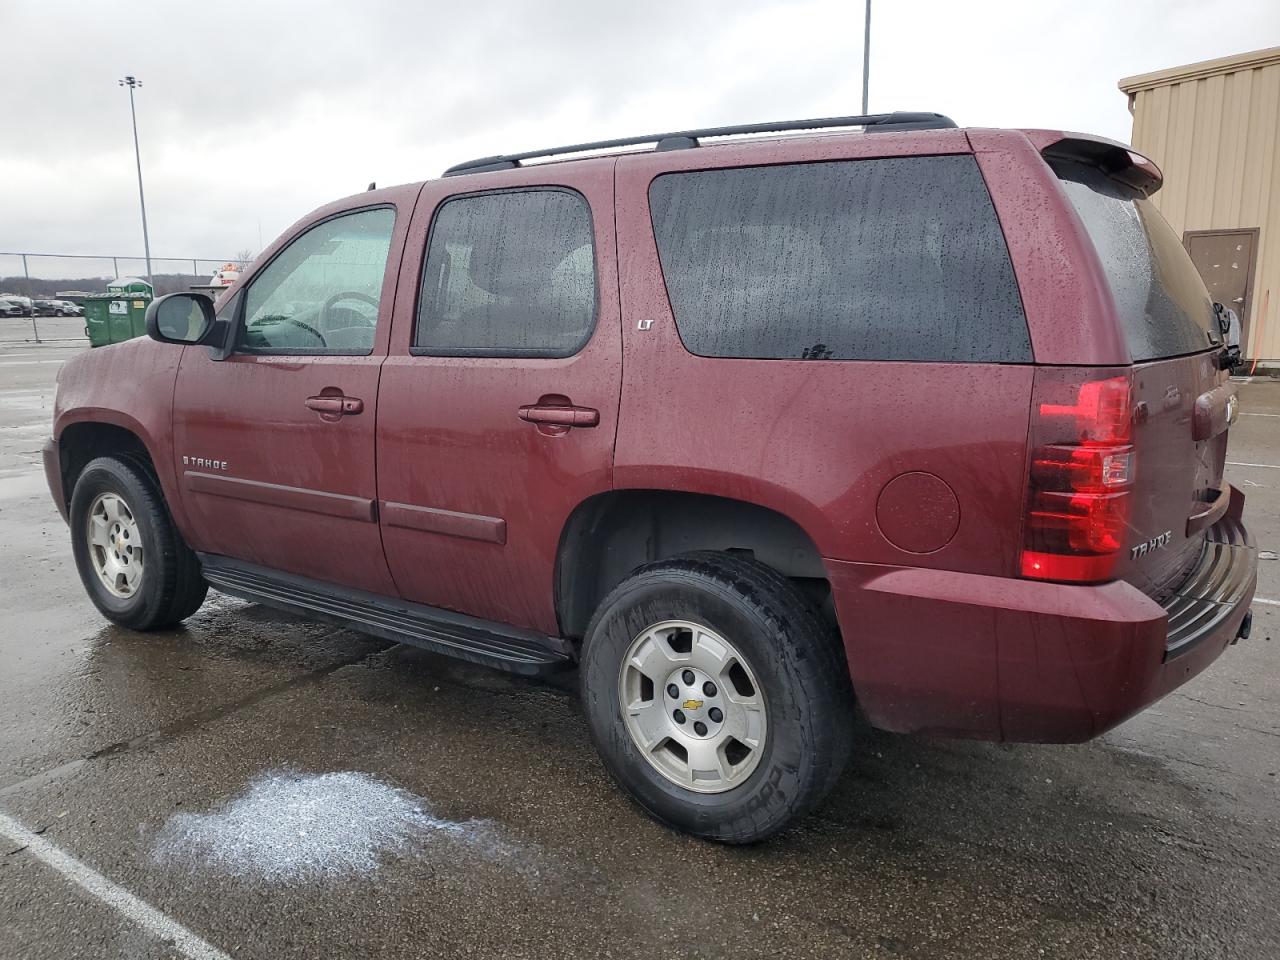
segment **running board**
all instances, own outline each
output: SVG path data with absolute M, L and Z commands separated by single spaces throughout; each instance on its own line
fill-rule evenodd
M 215 555 L 198 554 L 205 579 L 219 591 L 268 606 L 336 624 L 379 637 L 420 647 L 440 654 L 523 675 L 543 675 L 574 664 L 573 648 L 566 640 L 438 608 L 333 585 Z

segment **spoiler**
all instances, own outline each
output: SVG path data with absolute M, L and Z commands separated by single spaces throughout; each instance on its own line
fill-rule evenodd
M 1163 185 L 1163 174 L 1154 162 L 1128 145 L 1103 137 L 1072 132 L 1037 130 L 1027 130 L 1026 135 L 1046 160 L 1068 160 L 1086 163 L 1100 169 L 1111 178 L 1134 188 L 1146 197 L 1154 193 Z

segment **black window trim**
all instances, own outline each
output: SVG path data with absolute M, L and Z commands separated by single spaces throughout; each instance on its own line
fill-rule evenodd
M 368 351 L 328 351 L 322 352 L 291 348 L 279 348 L 267 350 L 247 349 L 240 343 L 240 336 L 243 330 L 249 292 L 266 270 L 291 246 L 311 231 L 334 220 L 350 215 L 386 209 L 393 212 L 392 232 L 390 247 L 394 247 L 396 228 L 400 219 L 400 211 L 395 203 L 385 202 L 341 210 L 309 223 L 290 237 L 268 260 L 255 270 L 244 286 L 233 295 L 233 299 L 238 299 L 234 313 L 230 355 L 259 356 L 322 357 L 350 357 L 373 356 L 377 348 L 378 320 L 374 322 L 374 342 Z M 383 288 L 380 292 L 378 312 L 382 313 L 382 301 L 387 288 L 386 266 L 384 266 Z M 393 249 L 388 249 L 387 266 L 391 264 Z
M 937 152 L 921 153 L 877 152 L 872 155 L 779 161 L 758 161 L 720 165 L 684 167 L 656 171 L 645 186 L 645 209 L 655 257 L 673 327 L 682 347 L 689 355 L 705 359 L 771 363 L 787 362 L 868 363 L 950 364 L 1024 366 L 1036 365 L 1030 318 L 1027 312 L 1020 279 L 1002 220 L 976 152 L 969 150 L 947 150 Z M 820 164 L 853 163 L 872 160 L 915 159 L 951 157 L 966 156 L 972 159 L 988 201 L 1009 262 L 1020 313 L 1027 333 L 1028 353 L 1026 359 L 965 360 L 951 359 L 892 359 L 856 358 L 815 360 L 800 358 L 742 357 L 702 354 L 695 351 L 685 340 L 675 320 L 675 308 L 662 263 L 653 216 L 651 191 L 658 180 L 672 175 L 735 170 L 806 166 Z
M 462 192 L 448 195 L 441 199 L 432 212 L 430 225 L 419 264 L 408 355 L 447 358 L 537 359 L 566 359 L 579 355 L 593 338 L 599 322 L 600 306 L 600 284 L 598 249 L 593 209 L 590 201 L 580 190 L 561 184 L 543 184 Z M 580 341 L 567 352 L 552 349 L 469 347 L 446 348 L 417 346 L 416 342 L 421 321 L 423 286 L 427 261 L 441 213 L 448 204 L 457 200 L 500 194 L 535 192 L 557 192 L 569 194 L 578 198 L 586 207 L 592 253 L 593 300 L 590 322 Z

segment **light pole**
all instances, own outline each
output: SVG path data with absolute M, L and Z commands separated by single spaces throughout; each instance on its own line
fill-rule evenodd
M 142 87 L 142 82 L 133 76 L 129 75 L 118 81 L 119 85 L 128 87 L 129 93 L 137 169 L 144 244 L 144 251 L 146 262 L 147 279 L 154 291 L 145 204 L 136 117 L 136 109 L 134 103 L 134 89 Z
M 871 26 L 871 0 L 865 0 L 864 58 L 863 63 L 862 102 L 862 115 L 868 115 L 868 105 L 869 58 L 870 50 Z

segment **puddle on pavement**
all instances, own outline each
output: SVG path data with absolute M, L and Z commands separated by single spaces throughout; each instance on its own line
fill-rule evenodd
M 283 883 L 359 878 L 375 873 L 387 858 L 431 852 L 520 867 L 520 849 L 502 839 L 493 823 L 483 820 L 453 821 L 433 816 L 423 798 L 362 773 L 342 772 L 313 775 L 278 770 L 257 777 L 246 790 L 219 809 L 205 814 L 179 814 L 171 817 L 156 839 L 152 854 L 155 862 L 206 867 L 241 878 Z

